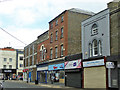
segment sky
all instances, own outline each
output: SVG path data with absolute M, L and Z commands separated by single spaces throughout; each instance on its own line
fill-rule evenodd
M 65 10 L 67 10 L 73 8 L 77 8 L 85 10 L 95 12 L 93 13 L 97 13 L 107 8 L 107 3 L 111 2 L 113 0 L 0 0 L 0 48 L 8 47 L 12 47 L 16 49 L 24 49 L 25 46 L 31 43 L 36 40 L 38 36 L 49 29 L 49 24 L 48 22 L 55 18 L 57 16 Z M 18 39 L 15 39 L 16 38 Z

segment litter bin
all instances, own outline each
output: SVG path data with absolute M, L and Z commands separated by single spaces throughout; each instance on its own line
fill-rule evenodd
M 38 80 L 35 80 L 35 84 L 38 84 Z

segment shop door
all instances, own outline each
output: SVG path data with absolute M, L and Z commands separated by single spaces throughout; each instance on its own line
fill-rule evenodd
M 81 72 L 66 72 L 67 77 L 65 78 L 66 86 L 75 87 L 82 88 L 82 76 Z
M 31 81 L 31 72 L 29 72 L 29 81 Z
M 106 88 L 106 70 L 105 66 L 100 66 L 102 67 L 96 67 L 84 68 L 84 88 Z

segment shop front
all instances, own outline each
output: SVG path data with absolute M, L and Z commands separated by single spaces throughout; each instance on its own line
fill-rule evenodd
M 64 67 L 64 63 L 59 63 L 61 64 L 56 64 L 50 65 L 48 66 L 49 74 L 50 83 L 59 83 L 64 84 L 64 79 L 65 81 L 64 76 L 65 76 Z
M 81 59 L 78 60 L 68 61 L 65 62 L 65 85 L 71 87 L 75 87 L 82 88 L 82 72 L 81 63 Z
M 48 75 L 49 77 L 48 72 L 48 64 L 44 64 L 42 65 L 37 65 L 37 79 L 39 83 L 48 83 Z
M 16 78 L 16 69 L 2 69 L 3 77 L 3 78 L 7 80 L 12 80 L 10 79 L 15 80 L 16 80 L 17 76 Z
M 29 69 L 24 69 L 23 72 L 23 81 L 27 81 L 28 79 L 27 74 Z
M 84 75 L 84 79 L 83 77 L 84 81 L 84 88 L 107 88 L 107 78 L 106 74 L 107 76 L 106 71 L 107 71 L 105 65 L 105 59 L 103 58 L 104 59 L 100 59 L 85 61 L 83 61 Z

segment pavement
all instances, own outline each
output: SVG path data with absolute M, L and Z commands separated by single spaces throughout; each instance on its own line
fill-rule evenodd
M 29 82 L 28 84 L 36 85 L 39 86 L 49 88 L 60 88 L 67 89 L 76 90 L 79 88 L 69 87 L 62 85 L 51 84 L 47 84 L 41 83 L 35 84 L 35 82 Z M 14 82 L 27 83 L 26 81 L 18 80 L 6 80 L 9 82 Z M 82 89 L 78 89 L 80 90 L 82 90 Z

